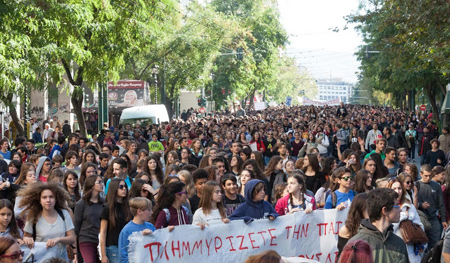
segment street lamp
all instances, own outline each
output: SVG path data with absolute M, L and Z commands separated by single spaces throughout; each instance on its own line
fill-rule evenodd
M 0 111 L 0 120 L 1 124 L 0 128 L 1 130 L 1 134 L 0 139 L 3 139 L 4 135 L 4 124 L 3 126 L 4 122 L 3 117 L 4 112 L 2 111 Z
M 155 104 L 157 104 L 157 93 L 158 85 L 157 85 L 158 83 L 157 78 L 159 71 L 159 67 L 158 65 L 154 65 L 154 67 L 152 69 L 152 73 L 155 85 Z

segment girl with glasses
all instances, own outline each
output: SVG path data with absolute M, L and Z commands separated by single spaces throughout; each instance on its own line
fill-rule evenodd
M 2 263 L 21 263 L 24 255 L 24 253 L 20 248 L 19 244 L 16 241 L 16 240 L 10 237 L 0 237 L 0 258 Z
M 202 230 L 206 226 L 210 224 L 223 222 L 224 223 L 228 223 L 230 219 L 227 219 L 226 211 L 222 201 L 222 191 L 220 186 L 218 182 L 212 181 L 208 181 L 205 185 L 203 189 L 202 195 L 199 206 L 194 215 L 192 224 L 201 226 Z
M 95 263 L 99 261 L 99 257 L 97 251 L 97 247 L 99 242 L 98 235 L 100 231 L 100 218 L 104 201 L 100 196 L 103 191 L 103 181 L 100 176 L 94 175 L 96 176 L 88 176 L 84 183 L 83 198 L 75 204 L 74 217 L 75 232 L 78 239 L 81 254 L 85 263 Z
M 126 182 L 122 179 L 118 178 L 114 178 L 110 181 L 106 199 L 106 203 L 103 207 L 100 217 L 100 246 L 102 262 L 107 263 L 119 263 L 118 248 L 118 240 L 120 232 L 125 225 L 131 220 L 131 214 L 128 203 L 128 190 Z
M 185 184 L 181 182 L 174 182 L 167 185 L 162 185 L 158 194 L 157 204 L 152 215 L 152 219 L 151 222 L 155 225 L 156 229 L 168 227 L 170 232 L 175 229 L 175 226 L 189 224 L 189 220 L 188 215 L 187 208 L 182 205 L 187 202 L 187 192 Z
M 405 172 L 401 172 L 397 177 L 403 184 L 403 186 L 405 190 L 405 197 L 411 202 L 409 203 L 413 203 L 416 208 L 418 207 L 418 191 L 414 183 L 413 177 L 409 174 Z

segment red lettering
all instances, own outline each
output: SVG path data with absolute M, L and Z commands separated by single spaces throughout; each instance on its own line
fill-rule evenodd
M 256 233 L 251 232 L 253 233 L 249 233 L 248 235 L 253 249 L 259 248 L 259 246 L 254 246 L 255 239 L 254 241 L 251 236 L 252 235 Z
M 266 231 L 259 231 L 261 232 L 257 232 L 257 234 L 260 234 L 264 243 L 263 243 L 265 246 L 265 239 L 262 233 L 266 233 Z
M 334 232 L 334 226 L 333 222 L 330 222 L 330 226 L 328 232 L 329 235 L 331 231 L 332 234 L 338 234 Z
M 309 227 L 309 223 L 307 224 L 306 225 L 306 229 L 304 223 L 302 226 L 302 230 L 300 235 L 302 236 L 300 237 L 307 237 L 308 227 Z
M 232 237 L 233 239 L 233 236 L 229 236 L 225 238 L 228 239 L 230 243 L 231 249 L 228 251 L 236 251 L 236 249 L 234 249 L 233 244 L 231 240 Z
M 177 243 L 177 246 L 173 245 L 176 243 L 173 241 L 172 242 L 172 253 L 174 257 L 176 257 L 175 252 L 176 251 L 178 251 L 178 255 L 179 259 L 181 257 L 180 246 L 180 241 L 175 242 Z
M 287 239 L 289 239 L 289 230 L 293 227 L 291 226 L 286 226 L 285 230 L 286 228 L 287 230 Z
M 202 240 L 198 241 L 197 240 L 194 244 L 192 251 L 191 255 L 192 254 L 194 254 L 194 251 L 196 248 L 200 250 L 200 254 L 202 254 L 203 256 L 202 249 Z
M 210 246 L 212 242 L 212 237 L 210 240 L 210 243 L 208 243 L 208 240 L 205 240 L 206 245 L 208 250 L 208 257 L 210 254 Z
M 219 237 L 215 237 L 215 248 L 216 254 L 217 252 L 222 246 L 222 239 Z M 217 245 L 217 241 L 219 240 L 220 242 L 220 246 Z
M 153 242 L 148 244 L 147 243 L 144 247 L 144 248 L 148 248 L 150 253 L 151 259 L 151 261 L 155 261 L 154 260 L 153 254 L 152 247 L 156 245 L 157 247 L 157 254 L 156 258 L 158 256 L 160 252 L 160 248 L 162 244 L 159 242 Z
M 323 230 L 324 235 L 326 235 L 326 229 L 327 223 L 320 223 L 316 225 L 319 227 L 319 236 L 322 236 L 322 230 L 321 226 L 325 227 L 324 228 L 324 232 Z
M 239 249 L 240 250 L 248 249 L 248 247 L 243 247 L 244 237 L 245 236 L 239 235 L 241 236 L 237 236 L 237 238 L 241 238 L 241 241 Z
M 164 254 L 165 256 L 168 261 L 169 257 L 167 251 L 167 243 L 166 241 L 164 248 L 164 253 L 161 253 L 160 258 L 164 257 L 163 256 Z
M 338 230 L 334 233 L 337 234 L 339 233 L 340 226 L 342 223 L 342 221 L 338 221 L 336 222 L 337 226 L 336 230 Z
M 300 225 L 298 225 L 298 229 L 297 230 L 297 225 L 294 225 L 293 237 L 294 239 L 296 234 L 297 235 L 296 239 L 298 240 L 299 239 L 300 229 Z
M 320 256 L 321 258 L 322 253 L 318 253 L 317 255 L 316 253 L 316 257 L 317 261 L 320 261 Z
M 268 229 L 269 234 L 271 237 L 270 246 L 277 246 L 277 244 L 273 243 L 273 240 L 276 239 L 276 236 L 272 236 L 272 235 L 271 231 L 275 231 L 277 229 L 272 228 L 274 229 Z
M 184 256 L 184 252 L 187 251 L 187 254 L 190 255 L 190 246 L 189 241 L 185 242 L 184 240 L 182 243 L 182 257 Z
M 332 263 L 336 262 L 331 259 L 331 254 L 329 253 L 326 259 L 325 263 L 329 263 L 327 262 Z M 337 256 L 338 252 L 335 252 L 335 259 Z

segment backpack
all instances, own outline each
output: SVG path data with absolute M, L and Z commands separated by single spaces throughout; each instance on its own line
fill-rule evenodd
M 164 213 L 165 211 L 166 217 L 166 224 L 168 225 L 170 221 L 171 217 L 170 212 L 168 208 L 163 208 Z M 189 219 L 189 215 L 190 213 L 188 212 L 188 208 L 184 206 L 181 206 L 185 212 Z
M 335 191 L 334 191 L 329 194 L 331 194 L 332 206 L 333 209 L 336 208 L 337 204 L 337 193 L 336 195 Z M 355 192 L 352 190 L 349 191 L 353 193 L 353 196 L 355 196 Z
M 65 221 L 65 217 L 62 211 L 63 210 L 57 209 L 55 209 L 60 217 L 64 220 L 62 221 Z M 33 235 L 32 233 L 33 240 L 36 240 L 36 223 L 34 223 L 33 226 Z
M 423 257 L 421 261 L 421 263 L 440 263 L 441 261 L 442 252 L 444 243 L 445 236 L 448 234 L 449 230 L 447 230 L 444 234 L 441 240 L 436 243 L 434 247 L 429 250 Z

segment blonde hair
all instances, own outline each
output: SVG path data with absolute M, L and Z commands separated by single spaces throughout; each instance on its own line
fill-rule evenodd
M 146 198 L 142 197 L 137 197 L 130 199 L 129 204 L 131 212 L 131 215 L 132 213 L 133 217 L 136 216 L 137 212 L 137 210 L 151 210 L 152 208 L 152 204 L 150 200 Z

